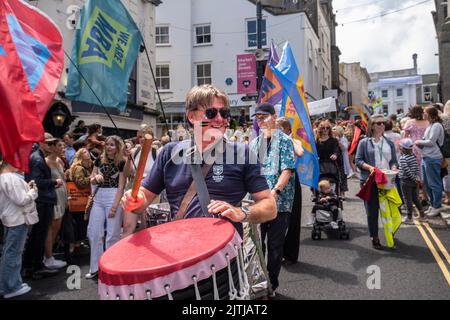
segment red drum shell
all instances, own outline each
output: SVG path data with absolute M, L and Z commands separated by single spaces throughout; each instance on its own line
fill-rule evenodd
M 101 283 L 111 286 L 132 285 L 146 282 L 192 266 L 210 257 L 225 247 L 233 238 L 235 234 L 235 227 L 227 221 L 213 218 L 193 218 L 191 219 L 180 220 L 160 225 L 140 231 L 123 239 L 108 249 L 102 256 L 99 263 L 99 279 Z

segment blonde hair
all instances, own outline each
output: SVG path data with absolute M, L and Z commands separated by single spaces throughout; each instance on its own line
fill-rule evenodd
M 114 163 L 117 167 L 122 159 L 123 161 L 123 157 L 124 145 L 123 140 L 118 136 L 114 135 L 106 138 L 105 143 L 109 142 L 107 141 L 109 140 L 113 140 L 115 144 L 116 148 L 116 153 L 114 156 Z M 101 163 L 106 164 L 108 158 L 106 145 L 105 147 L 101 158 Z
M 224 107 L 229 107 L 230 102 L 228 97 L 225 92 L 214 86 L 209 84 L 206 85 L 196 86 L 191 89 L 187 94 L 185 102 L 186 112 L 191 111 L 196 111 L 200 107 L 207 107 L 212 104 L 215 98 L 223 101 Z
M 450 100 L 448 100 L 444 107 L 443 111 L 444 115 L 449 116 L 450 116 Z
M 83 166 L 83 161 L 82 156 L 84 152 L 87 152 L 89 155 L 89 151 L 85 148 L 80 148 L 76 153 L 73 161 L 71 166 L 69 170 L 69 177 L 71 181 L 73 181 L 73 177 L 77 166 Z M 85 169 L 91 170 L 93 166 L 92 160 L 90 158 L 89 160 L 89 168 L 87 168 Z
M 340 126 L 336 126 L 332 128 L 335 129 L 337 132 L 339 136 L 339 137 L 343 137 L 344 135 L 344 129 Z
M 321 190 L 326 187 L 331 187 L 330 182 L 327 180 L 321 180 L 318 185 L 320 190 Z

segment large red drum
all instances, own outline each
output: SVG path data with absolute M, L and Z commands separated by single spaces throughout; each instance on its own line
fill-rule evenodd
M 137 300 L 152 299 L 181 299 L 185 300 L 216 299 L 247 299 L 249 291 L 248 279 L 244 270 L 244 259 L 241 246 L 242 240 L 231 223 L 223 220 L 212 218 L 195 218 L 171 222 L 146 229 L 125 238 L 108 249 L 101 258 L 99 264 L 99 294 L 101 299 L 133 299 Z

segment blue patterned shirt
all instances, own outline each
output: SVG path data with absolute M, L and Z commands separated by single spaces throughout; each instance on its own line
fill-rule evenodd
M 270 189 L 274 189 L 283 171 L 288 169 L 295 170 L 295 160 L 294 147 L 291 138 L 279 130 L 275 130 L 273 133 L 269 143 L 267 143 L 262 134 L 251 142 L 251 150 L 257 154 L 261 161 L 262 167 L 262 174 L 266 179 Z M 291 212 L 293 204 L 295 189 L 295 175 L 293 171 L 287 185 L 278 197 L 277 202 L 278 212 Z

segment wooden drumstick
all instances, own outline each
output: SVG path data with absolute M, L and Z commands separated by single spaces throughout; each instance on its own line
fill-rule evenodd
M 147 161 L 148 155 L 152 147 L 153 139 L 153 137 L 149 134 L 145 134 L 144 139 L 145 139 L 141 150 L 141 154 L 138 166 L 136 172 L 134 181 L 131 195 L 135 199 L 137 199 L 137 197 L 143 176 Z

